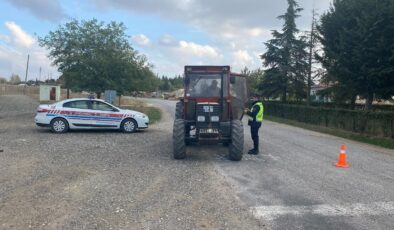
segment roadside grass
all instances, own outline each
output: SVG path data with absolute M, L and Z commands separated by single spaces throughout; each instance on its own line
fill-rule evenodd
M 121 108 L 126 109 L 134 110 L 145 114 L 149 117 L 150 123 L 151 124 L 153 124 L 161 120 L 162 116 L 162 112 L 159 108 L 151 106 L 144 102 L 137 100 L 129 98 L 125 98 L 121 103 L 122 103 Z
M 363 136 L 359 134 L 345 131 L 341 130 L 318 126 L 304 123 L 287 119 L 270 116 L 265 115 L 264 118 L 270 121 L 281 123 L 298 127 L 331 135 L 347 139 L 360 142 L 378 146 L 390 149 L 394 149 L 394 140 L 385 138 L 373 137 Z

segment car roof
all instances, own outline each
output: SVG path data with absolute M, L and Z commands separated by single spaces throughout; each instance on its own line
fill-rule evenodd
M 71 98 L 73 99 L 68 99 L 57 102 L 60 104 L 63 104 L 69 102 L 83 100 L 98 101 L 105 102 L 105 101 L 101 99 L 97 99 L 81 98 Z

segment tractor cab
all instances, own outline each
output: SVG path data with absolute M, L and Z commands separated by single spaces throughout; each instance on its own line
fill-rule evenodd
M 246 88 L 246 81 L 244 77 L 238 74 L 231 73 L 229 66 L 185 66 L 184 79 L 184 97 L 176 104 L 176 110 L 174 126 L 174 157 L 178 159 L 185 157 L 185 146 L 192 143 L 205 144 L 216 144 L 221 143 L 230 147 L 230 158 L 234 160 L 240 160 L 242 157 L 242 150 L 240 150 L 240 146 L 236 146 L 236 152 L 233 147 L 242 139 L 242 149 L 243 147 L 243 128 L 240 120 L 243 114 L 243 110 L 247 99 Z M 240 139 L 234 142 L 234 138 Z M 242 134 L 242 138 L 238 137 Z M 180 146 L 182 147 L 179 151 Z

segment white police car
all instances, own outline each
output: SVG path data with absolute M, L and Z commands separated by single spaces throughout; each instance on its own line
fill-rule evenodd
M 35 118 L 35 123 L 41 127 L 50 127 L 51 130 L 56 133 L 62 133 L 66 132 L 70 129 L 119 129 L 124 132 L 129 133 L 135 132 L 136 130 L 148 128 L 149 120 L 147 115 L 136 111 L 121 109 L 114 106 L 102 100 L 96 99 L 90 99 L 80 98 L 78 99 L 70 99 L 58 102 L 51 105 L 40 105 L 37 110 L 37 114 Z

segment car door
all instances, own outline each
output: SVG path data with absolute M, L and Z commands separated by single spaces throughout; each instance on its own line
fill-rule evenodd
M 122 115 L 119 111 L 119 110 L 112 106 L 108 104 L 101 101 L 92 101 L 92 109 L 95 113 L 95 117 L 93 126 L 99 128 L 118 128 L 122 119 Z
M 94 117 L 90 109 L 91 105 L 90 107 L 91 102 L 88 100 L 77 100 L 73 101 L 67 102 L 63 104 L 63 111 L 64 115 L 67 119 L 73 126 L 81 128 L 84 127 L 90 127 L 93 125 L 94 121 Z

